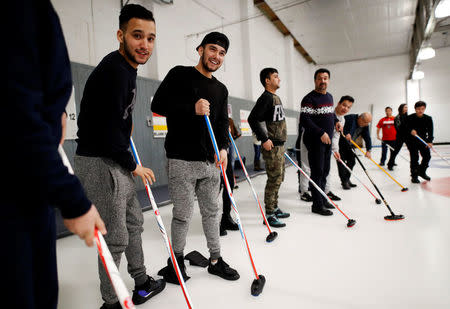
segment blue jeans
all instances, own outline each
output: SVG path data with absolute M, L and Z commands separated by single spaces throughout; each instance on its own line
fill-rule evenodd
M 261 145 L 257 145 L 256 144 L 252 145 L 254 146 L 254 151 L 255 153 L 254 158 L 254 162 L 260 161 L 261 149 Z

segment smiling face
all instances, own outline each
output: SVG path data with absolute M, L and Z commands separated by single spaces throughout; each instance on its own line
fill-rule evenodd
M 200 59 L 199 63 L 204 71 L 209 72 L 207 73 L 212 73 L 218 70 L 221 66 L 224 60 L 226 54 L 226 50 L 222 46 L 215 44 L 207 44 L 204 46 L 200 46 L 198 50 L 199 56 L 200 54 Z
M 318 92 L 322 93 L 326 93 L 328 84 L 329 84 L 329 77 L 328 73 L 318 73 L 315 79 L 315 90 Z
M 407 114 L 408 110 L 408 106 L 406 105 L 404 105 L 403 108 L 402 112 L 403 114 Z
M 421 106 L 416 108 L 415 109 L 416 115 L 419 117 L 423 117 L 426 107 L 425 106 Z
M 343 100 L 342 102 L 338 103 L 335 110 L 337 115 L 342 116 L 348 113 L 351 108 L 353 104 L 354 103 L 348 100 Z
M 128 22 L 124 30 L 119 29 L 117 33 L 117 37 L 120 43 L 119 52 L 124 56 L 128 63 L 135 68 L 139 65 L 145 64 L 149 59 L 153 51 L 156 34 L 156 27 L 153 21 L 135 18 L 131 18 Z
M 385 113 L 386 113 L 386 117 L 391 117 L 392 115 L 392 109 L 390 108 L 386 108 Z

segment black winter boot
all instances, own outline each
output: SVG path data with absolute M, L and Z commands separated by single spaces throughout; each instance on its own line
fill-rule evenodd
M 222 257 L 220 257 L 215 264 L 212 264 L 211 259 L 208 268 L 208 272 L 211 274 L 216 275 L 224 279 L 233 281 L 237 280 L 241 277 L 240 276 L 236 270 L 230 267 L 227 263 L 223 261 Z
M 164 280 L 167 282 L 179 285 L 178 278 L 174 269 L 172 262 L 170 258 L 168 258 L 167 262 L 167 266 L 162 269 L 158 272 L 158 275 L 163 276 Z M 189 280 L 190 278 L 186 273 L 186 267 L 184 261 L 184 256 L 180 256 L 176 258 L 176 259 L 182 275 L 185 281 Z

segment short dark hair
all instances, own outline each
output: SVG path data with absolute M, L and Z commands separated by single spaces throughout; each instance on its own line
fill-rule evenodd
M 400 104 L 398 108 L 398 113 L 401 114 L 403 113 L 403 110 L 404 106 L 408 105 L 405 103 L 402 104 Z
M 415 109 L 419 107 L 426 107 L 426 103 L 423 101 L 417 101 L 414 106 Z
M 270 80 L 270 76 L 275 73 L 278 73 L 277 69 L 273 68 L 264 68 L 260 73 L 260 81 L 264 88 L 266 85 L 265 81 L 268 77 Z
M 345 96 L 342 96 L 338 103 L 339 104 L 343 103 L 342 102 L 346 100 L 352 102 L 350 103 L 354 103 L 355 99 L 354 101 L 354 98 L 348 95 L 343 95 Z
M 122 31 L 125 31 L 128 23 L 130 19 L 135 18 L 142 19 L 155 22 L 155 20 L 153 16 L 153 13 L 142 6 L 137 4 L 128 4 L 122 7 L 119 18 L 119 26 Z
M 385 108 L 385 110 L 386 112 L 389 108 L 392 112 L 392 108 L 388 106 Z
M 331 75 L 329 70 L 325 68 L 321 68 L 317 70 L 316 70 L 314 74 L 314 80 L 315 80 L 318 74 L 323 73 L 327 73 L 329 78 L 331 78 Z

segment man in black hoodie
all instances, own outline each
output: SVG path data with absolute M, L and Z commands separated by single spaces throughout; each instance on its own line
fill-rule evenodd
M 432 179 L 426 174 L 426 171 L 431 158 L 430 149 L 434 138 L 433 133 L 433 124 L 432 117 L 424 114 L 426 107 L 426 103 L 422 101 L 415 102 L 415 113 L 408 116 L 407 124 L 408 132 L 410 132 L 407 142 L 408 149 L 410 153 L 410 159 L 411 181 L 414 183 L 420 183 L 418 176 L 428 181 Z M 416 136 L 416 135 L 421 137 L 428 145 L 424 145 Z M 418 162 L 419 158 L 419 151 L 422 157 L 422 160 L 420 166 Z
M 202 218 L 203 230 L 206 238 L 210 256 L 208 272 L 228 280 L 239 280 L 239 274 L 222 259 L 220 249 L 219 222 L 220 210 L 218 202 L 218 198 L 220 187 L 220 174 L 218 167 L 222 164 L 227 165 L 227 150 L 229 146 L 228 134 L 229 124 L 227 107 L 228 103 L 228 91 L 225 85 L 216 79 L 212 74 L 221 67 L 229 46 L 229 40 L 223 33 L 211 32 L 205 36 L 197 50 L 200 57 L 198 63 L 195 67 L 177 66 L 170 70 L 156 92 L 151 105 L 152 111 L 166 117 L 168 130 L 165 142 L 166 155 L 168 159 L 168 182 L 169 194 L 174 206 L 171 230 L 172 246 L 185 281 L 189 278 L 185 272 L 184 251 L 188 231 L 194 208 L 194 196 L 196 194 Z M 204 116 L 208 114 L 217 141 L 220 157 L 216 157 Z M 168 265 L 163 274 L 166 281 L 177 284 L 178 281 L 169 258 Z
M 3 236 L 2 243 L 1 261 L 4 266 L 6 287 L 3 291 L 2 308 L 41 309 L 56 309 L 58 301 L 58 286 L 56 252 L 56 234 L 54 206 L 60 210 L 67 228 L 84 240 L 89 247 L 93 245 L 95 227 L 105 234 L 106 230 L 96 208 L 86 196 L 78 179 L 69 173 L 57 151 L 62 135 L 62 117 L 72 90 L 72 81 L 69 58 L 58 16 L 48 0 L 34 1 L 19 0 L 6 2 L 3 8 L 7 19 L 6 24 L 14 30 L 4 32 L 4 38 L 8 43 L 5 56 L 7 68 L 7 97 L 2 112 L 5 116 L 0 123 L 1 139 L 8 150 L 2 151 L 2 172 L 9 178 L 2 182 L 0 232 Z
M 136 85 L 137 67 L 146 63 L 152 52 L 156 35 L 155 23 L 152 12 L 139 5 L 130 4 L 123 7 L 120 14 L 117 38 L 120 44 L 119 50 L 105 56 L 89 77 L 84 89 L 78 121 L 78 145 L 75 158 L 75 172 L 79 176 L 88 195 L 96 204 L 109 232 L 104 239 L 118 268 L 124 252 L 128 263 L 128 271 L 135 283 L 132 299 L 135 304 L 142 304 L 163 290 L 165 286 L 164 280 L 155 280 L 147 275 L 142 247 L 143 215 L 132 176 L 138 176 L 152 184 L 155 180 L 152 170 L 136 164 L 129 150 L 130 138 L 132 130 L 132 113 L 136 100 Z M 117 308 L 121 307 L 107 274 L 99 260 L 100 289 L 104 302 L 102 309 Z

